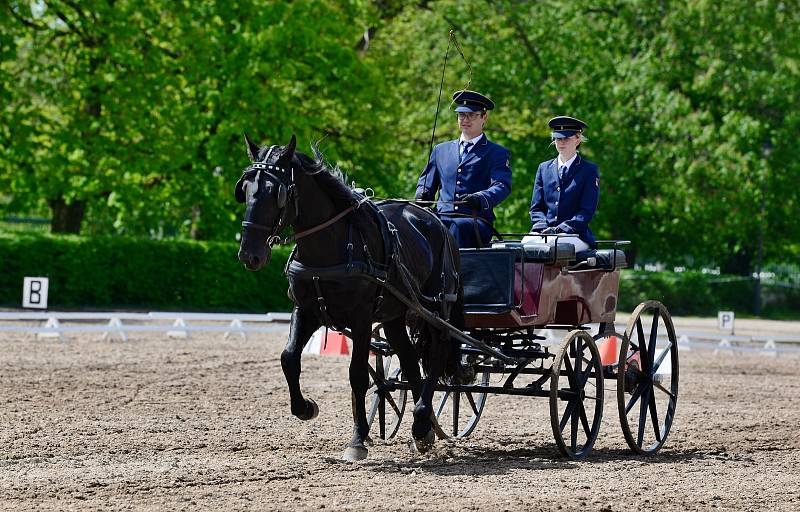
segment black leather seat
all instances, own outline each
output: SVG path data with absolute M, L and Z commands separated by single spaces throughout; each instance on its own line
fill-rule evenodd
M 519 242 L 497 242 L 492 245 L 495 248 L 499 247 L 522 250 L 523 255 L 525 262 L 531 262 L 547 264 L 567 264 L 575 260 L 576 257 L 574 245 L 567 243 L 550 244 L 546 243 L 529 243 L 524 245 Z
M 625 254 L 622 250 L 616 249 L 600 249 L 596 250 L 589 250 L 580 252 L 576 256 L 576 263 L 585 262 L 589 267 L 596 268 L 600 268 L 608 270 L 613 270 L 627 267 L 627 263 Z

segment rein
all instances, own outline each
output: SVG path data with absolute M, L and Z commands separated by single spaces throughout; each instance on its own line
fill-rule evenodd
M 276 235 L 273 236 L 268 239 L 268 243 L 270 247 L 275 244 L 286 245 L 304 237 L 317 232 L 333 224 L 353 211 L 355 211 L 363 202 L 363 200 L 357 203 L 352 205 L 332 218 L 318 225 L 285 238 L 282 238 Z
M 293 200 L 297 210 L 297 198 L 295 194 L 295 185 L 293 181 L 294 167 L 291 168 L 291 183 L 287 186 L 282 179 L 269 171 L 280 171 L 283 175 L 288 174 L 288 170 L 278 166 L 258 162 L 250 165 L 245 172 L 255 170 L 259 173 L 263 172 L 267 176 L 274 180 L 286 190 L 285 204 L 281 208 L 278 220 L 273 227 L 247 221 L 241 222 L 242 228 L 256 229 L 270 233 L 267 239 L 267 243 L 270 248 L 275 244 L 286 245 L 324 229 L 330 226 L 360 207 L 369 197 L 365 197 L 339 213 L 327 221 L 290 236 L 283 238 L 276 234 L 286 225 L 288 207 L 288 203 Z M 264 160 L 266 160 L 274 147 L 273 145 Z M 257 175 L 255 181 L 259 180 Z

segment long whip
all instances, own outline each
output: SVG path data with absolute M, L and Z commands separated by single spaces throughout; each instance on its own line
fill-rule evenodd
M 472 77 L 472 69 L 470 64 L 463 52 L 454 30 L 450 30 L 449 35 L 447 48 L 445 53 L 441 76 L 440 85 L 437 100 L 437 105 L 429 147 L 429 160 L 432 153 L 433 144 L 435 139 L 435 135 L 440 109 L 441 99 L 445 75 L 451 44 L 453 44 L 461 56 L 468 69 L 469 76 L 467 82 L 463 88 L 465 90 L 470 88 Z M 455 100 L 452 100 L 448 106 L 452 106 Z

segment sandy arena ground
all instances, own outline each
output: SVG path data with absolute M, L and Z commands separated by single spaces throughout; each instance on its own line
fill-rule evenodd
M 603 430 L 591 456 L 581 463 L 561 459 L 551 435 L 547 400 L 491 395 L 477 429 L 469 439 L 440 441 L 431 455 L 414 455 L 409 448 L 410 422 L 408 414 L 397 440 L 377 441 L 366 461 L 346 464 L 339 459 L 352 430 L 346 357 L 305 357 L 303 390 L 320 404 L 321 416 L 308 423 L 291 417 L 279 359 L 285 333 L 222 340 L 221 333 L 199 333 L 184 341 L 160 335 L 137 335 L 127 343 L 98 340 L 98 335 L 72 335 L 67 343 L 35 339 L 32 335 L 4 333 L 0 339 L 0 509 L 70 510 L 119 509 L 142 510 L 468 510 L 800 510 L 800 355 L 719 354 L 698 350 L 681 352 L 681 381 L 676 420 L 665 448 L 655 458 L 637 458 L 627 449 L 618 422 L 613 382 L 607 384 Z

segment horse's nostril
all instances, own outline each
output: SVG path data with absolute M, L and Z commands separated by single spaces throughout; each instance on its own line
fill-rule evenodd
M 260 258 L 257 256 L 253 255 L 252 257 L 251 255 L 251 264 L 255 266 L 260 264 Z

